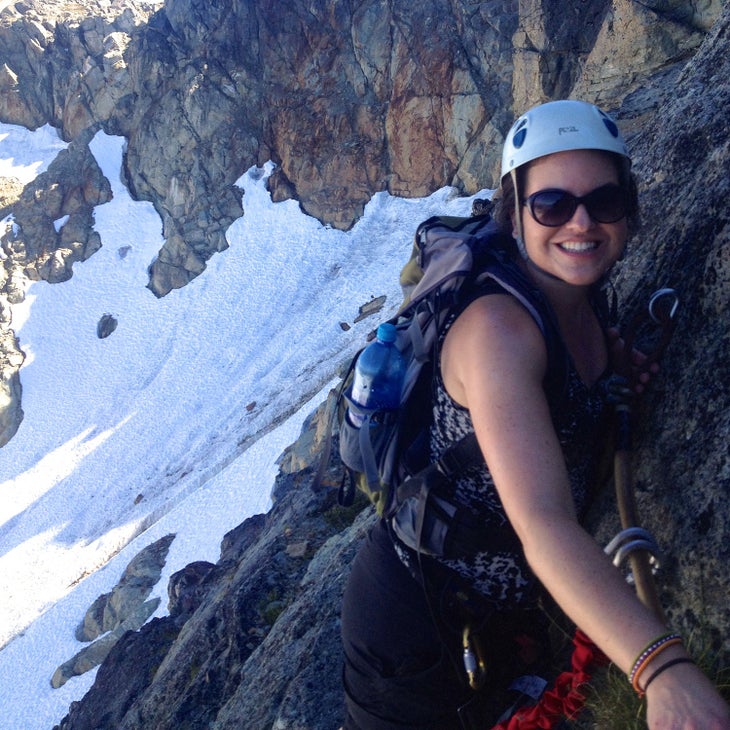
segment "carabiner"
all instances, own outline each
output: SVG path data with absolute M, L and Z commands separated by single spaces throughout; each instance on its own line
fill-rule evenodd
M 462 637 L 463 645 L 463 661 L 470 687 L 475 690 L 479 690 L 484 684 L 486 677 L 486 666 L 477 642 L 471 637 L 471 628 L 468 623 L 464 628 Z
M 656 291 L 650 298 L 648 308 L 650 316 L 655 323 L 661 326 L 666 324 L 670 321 L 674 320 L 679 304 L 679 298 L 675 290 L 671 288 L 663 288 Z M 670 298 L 670 306 L 664 312 L 658 313 L 655 310 L 658 302 L 665 298 Z
M 648 372 L 651 365 L 659 361 L 671 339 L 676 323 L 676 316 L 679 305 L 679 298 L 675 290 L 671 288 L 662 288 L 651 294 L 646 312 L 640 312 L 632 321 L 627 330 L 624 340 L 624 356 L 620 374 L 631 381 L 635 381 L 641 373 Z M 647 352 L 643 351 L 644 359 L 638 368 L 633 368 L 631 363 L 635 340 L 640 326 L 648 320 L 659 327 L 660 331 L 659 339 L 653 348 Z

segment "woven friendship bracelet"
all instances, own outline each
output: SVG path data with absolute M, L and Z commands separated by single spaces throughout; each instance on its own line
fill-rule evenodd
M 642 694 L 646 693 L 649 686 L 654 679 L 666 670 L 676 665 L 684 663 L 694 664 L 694 661 L 688 657 L 679 657 L 668 661 L 656 669 L 647 679 L 644 686 Z
M 631 683 L 637 670 L 647 655 L 651 653 L 656 647 L 661 645 L 665 641 L 676 637 L 679 635 L 670 631 L 659 636 L 652 640 L 640 653 L 635 660 L 631 671 L 629 675 L 629 680 Z
M 638 684 L 639 677 L 651 660 L 655 658 L 663 651 L 671 646 L 681 643 L 682 641 L 681 637 L 675 633 L 669 632 L 658 637 L 647 645 L 647 646 L 638 656 L 629 675 L 629 681 L 636 692 L 642 694 L 641 689 Z
M 638 669 L 634 677 L 632 684 L 633 688 L 639 696 L 643 696 L 643 692 L 640 685 L 640 678 L 642 674 L 651 661 L 661 654 L 666 649 L 674 645 L 681 644 L 683 640 L 679 637 L 669 639 L 664 642 L 645 658 L 642 664 Z

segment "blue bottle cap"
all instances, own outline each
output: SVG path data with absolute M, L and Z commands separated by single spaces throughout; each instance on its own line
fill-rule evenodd
M 385 343 L 391 343 L 396 341 L 396 329 L 394 325 L 390 323 L 383 323 L 378 326 L 376 334 L 378 340 Z

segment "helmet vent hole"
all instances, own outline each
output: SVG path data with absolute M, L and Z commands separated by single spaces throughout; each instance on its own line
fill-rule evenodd
M 527 129 L 523 127 L 516 132 L 513 136 L 512 140 L 513 146 L 518 150 L 524 143 L 527 131 Z

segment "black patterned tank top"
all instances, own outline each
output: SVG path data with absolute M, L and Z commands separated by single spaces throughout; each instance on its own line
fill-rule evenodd
M 604 396 L 607 373 L 593 387 L 585 387 L 560 337 L 556 333 L 557 351 L 549 362 L 544 387 L 553 423 L 564 455 L 577 514 L 582 517 L 586 510 L 591 486 L 606 436 L 608 410 Z M 485 530 L 495 527 L 506 528 L 512 539 L 504 550 L 477 553 L 469 558 L 456 560 L 436 559 L 463 578 L 481 595 L 503 608 L 522 607 L 534 602 L 536 580 L 529 567 L 517 540 L 509 524 L 491 475 L 485 465 L 468 469 L 455 485 L 455 498 L 457 502 L 477 512 L 483 521 Z M 438 366 L 435 379 L 434 420 L 431 428 L 430 443 L 432 460 L 437 460 L 447 447 L 474 430 L 469 412 L 450 397 L 446 390 Z M 413 572 L 416 568 L 415 555 L 396 540 L 396 549 L 401 558 Z M 455 319 L 455 314 L 442 334 L 441 342 Z

